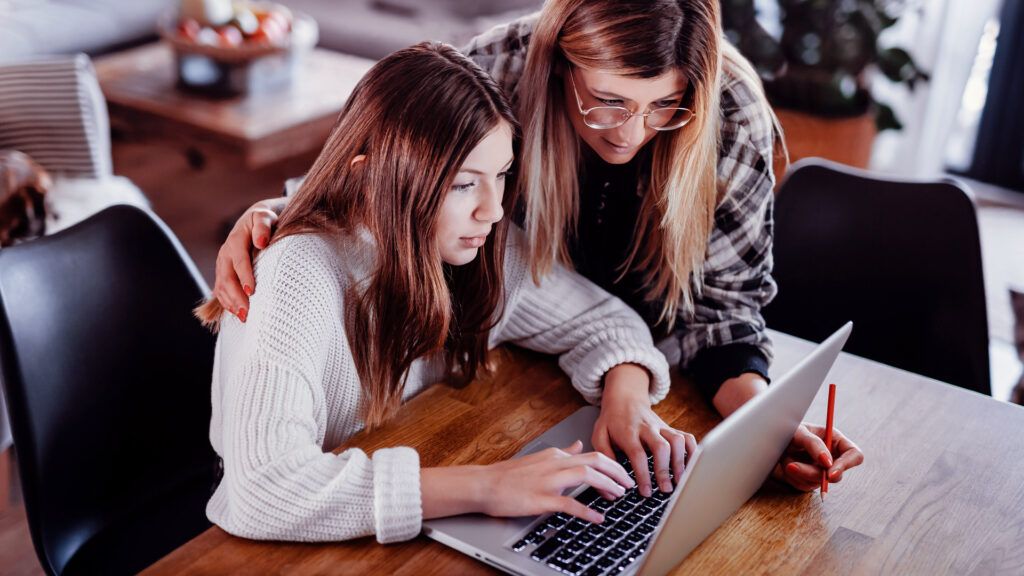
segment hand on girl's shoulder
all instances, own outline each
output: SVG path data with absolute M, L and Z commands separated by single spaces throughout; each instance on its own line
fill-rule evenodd
M 338 246 L 323 234 L 304 233 L 290 235 L 273 241 L 270 246 L 260 252 L 254 260 L 254 269 L 258 284 L 276 275 L 281 270 L 287 270 L 293 273 L 301 273 L 304 269 L 308 275 L 326 271 L 336 266 L 338 258 Z
M 262 296 L 270 300 L 274 306 L 291 306 L 295 308 L 318 309 L 337 306 L 343 294 L 343 260 L 352 265 L 353 258 L 346 258 L 341 243 L 325 235 L 309 233 L 292 235 L 276 240 L 257 256 L 254 271 L 258 288 L 252 299 L 254 307 Z

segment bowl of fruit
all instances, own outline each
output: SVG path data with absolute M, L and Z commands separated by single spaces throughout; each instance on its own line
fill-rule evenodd
M 160 21 L 159 33 L 175 52 L 179 87 L 212 95 L 231 96 L 281 88 L 290 84 L 294 70 L 303 55 L 317 43 L 318 31 L 315 21 L 307 15 L 291 11 L 285 6 L 269 2 L 232 2 L 228 0 L 182 0 L 180 8 L 165 15 Z

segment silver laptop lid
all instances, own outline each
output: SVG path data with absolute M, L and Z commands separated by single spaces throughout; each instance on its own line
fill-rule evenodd
M 638 571 L 642 575 L 663 575 L 675 568 L 685 557 L 737 510 L 761 487 L 790 441 L 851 332 L 853 323 L 847 323 L 769 388 L 741 407 L 705 436 L 682 479 L 648 551 Z

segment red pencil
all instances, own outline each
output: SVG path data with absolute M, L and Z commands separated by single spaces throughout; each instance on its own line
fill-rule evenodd
M 829 390 L 827 414 L 827 419 L 825 431 L 825 443 L 830 453 L 831 453 L 834 419 L 834 410 L 836 390 L 836 386 L 834 383 L 829 385 Z M 823 470 L 822 474 L 821 489 L 821 498 L 823 502 L 828 491 L 828 470 Z

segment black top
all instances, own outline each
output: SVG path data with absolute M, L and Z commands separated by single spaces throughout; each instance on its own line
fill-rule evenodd
M 644 296 L 646 285 L 642 272 L 630 271 L 623 275 L 622 268 L 629 256 L 643 200 L 638 181 L 641 174 L 650 174 L 650 160 L 649 145 L 628 163 L 616 166 L 604 162 L 591 151 L 584 148 L 580 176 L 580 208 L 577 235 L 569 243 L 570 256 L 577 271 L 629 305 L 643 317 L 657 340 L 668 335 L 665 324 L 656 324 L 663 304 L 659 301 L 647 301 Z M 748 372 L 759 374 L 767 380 L 769 362 L 762 350 L 751 344 L 737 342 L 701 349 L 689 364 L 686 370 L 710 401 L 724 381 Z M 679 335 L 688 329 L 683 318 L 678 317 L 674 331 Z
M 576 237 L 569 239 L 569 252 L 576 270 L 598 285 L 630 305 L 653 328 L 660 312 L 658 303 L 645 301 L 642 274 L 633 270 L 622 275 L 623 267 L 629 256 L 634 240 L 634 232 L 643 202 L 636 182 L 641 169 L 651 164 L 645 149 L 626 165 L 612 165 L 592 157 L 593 153 L 587 152 L 580 173 L 580 210 Z M 657 337 L 666 335 L 663 330 Z

